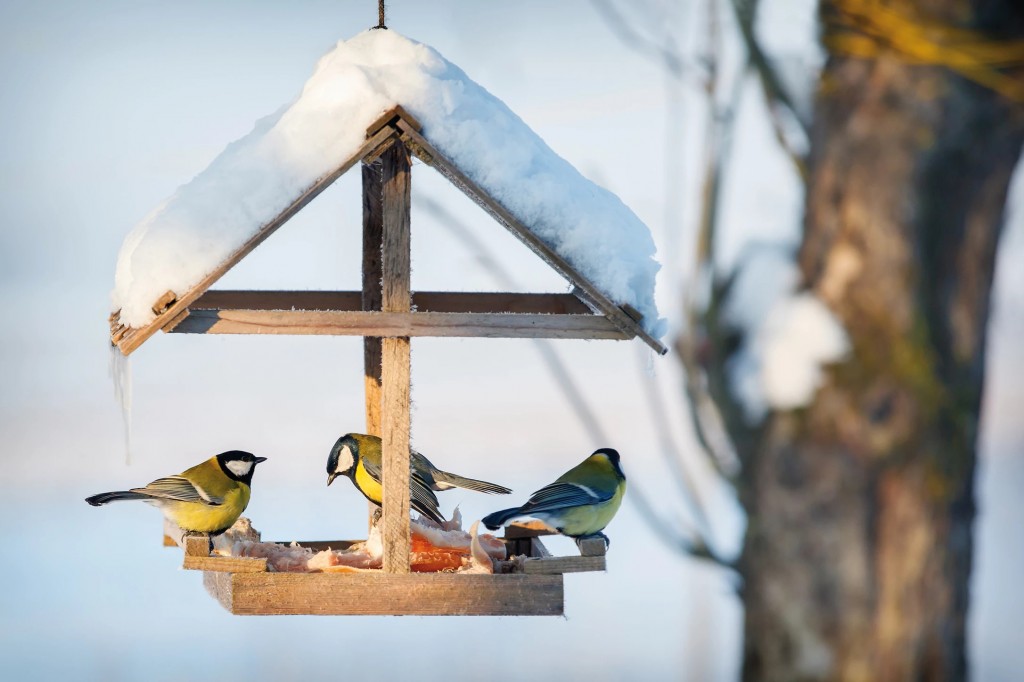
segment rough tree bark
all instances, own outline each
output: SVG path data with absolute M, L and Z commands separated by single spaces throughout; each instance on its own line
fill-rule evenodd
M 848 679 L 937 680 L 966 677 L 965 631 L 972 550 L 973 488 L 990 291 L 1008 184 L 1024 141 L 1024 108 L 941 67 L 911 65 L 884 54 L 873 60 L 831 56 L 822 74 L 815 113 L 804 234 L 799 259 L 806 284 L 824 300 L 845 326 L 853 348 L 849 360 L 835 367 L 811 406 L 803 410 L 771 415 L 761 428 L 738 439 L 745 468 L 739 490 L 750 519 L 741 562 L 746 610 L 743 677 L 758 680 Z M 1024 38 L 1024 12 L 1014 0 L 920 0 L 900 6 L 948 23 L 985 30 L 992 37 Z M 822 0 L 824 19 L 840 2 Z

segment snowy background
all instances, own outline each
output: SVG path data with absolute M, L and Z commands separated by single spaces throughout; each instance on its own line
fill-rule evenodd
M 362 353 L 359 339 L 156 336 L 132 357 L 131 454 L 127 462 L 121 413 L 108 374 L 107 314 L 118 248 L 131 227 L 261 118 L 295 96 L 323 52 L 376 22 L 375 2 L 21 2 L 0 3 L 0 283 L 7 313 L 0 324 L 0 532 L 5 540 L 0 572 L 0 667 L 13 678 L 170 679 L 334 678 L 353 659 L 377 676 L 446 679 L 477 675 L 513 680 L 527 668 L 539 679 L 591 674 L 603 678 L 732 679 L 738 671 L 742 613 L 728 573 L 683 559 L 660 544 L 628 502 L 608 530 L 614 541 L 607 573 L 566 577 L 566 619 L 244 618 L 230 616 L 203 592 L 200 575 L 179 570 L 180 552 L 161 548 L 159 514 L 139 505 L 89 509 L 82 498 L 178 471 L 218 451 L 238 447 L 271 458 L 257 473 L 248 514 L 269 539 L 362 537 L 366 505 L 351 486 L 324 486 L 326 453 L 340 432 L 362 429 Z M 583 174 L 616 193 L 652 229 L 663 264 L 657 297 L 661 314 L 678 324 L 680 267 L 691 233 L 703 106 L 691 89 L 683 106 L 684 132 L 666 130 L 666 77 L 650 61 L 624 47 L 589 2 L 427 3 L 393 1 L 389 25 L 433 47 L 504 102 Z M 440 466 L 514 487 L 518 498 L 550 480 L 600 445 L 618 447 L 632 482 L 660 500 L 669 517 L 686 517 L 652 426 L 646 395 L 653 381 L 681 443 L 688 443 L 677 366 L 671 358 L 655 359 L 638 343 L 560 341 L 555 347 L 587 396 L 611 442 L 599 442 L 580 425 L 531 341 L 419 339 L 413 345 L 413 442 Z M 1024 184 L 1019 176 L 999 269 L 981 464 L 970 660 L 978 680 L 1005 680 L 1024 664 L 1018 633 L 1023 610 L 1024 433 L 1019 416 L 1024 336 Z M 413 249 L 414 289 L 501 290 L 481 255 L 427 209 L 427 198 L 440 203 L 493 252 L 524 291 L 565 291 L 565 283 L 430 169 L 414 167 Z M 224 288 L 359 288 L 359 174 L 350 172 L 221 281 Z M 791 240 L 800 216 L 800 192 L 766 129 L 757 97 L 748 97 L 740 114 L 734 175 L 725 197 L 726 259 L 750 239 Z M 763 25 L 768 48 L 813 56 L 810 4 L 801 1 L 774 4 Z M 723 552 L 737 549 L 743 520 L 734 505 L 695 462 Z M 446 513 L 458 502 L 469 520 L 495 509 L 501 500 L 458 490 L 440 498 Z M 654 2 L 629 4 L 666 13 L 664 24 L 692 37 L 691 7 Z M 681 163 L 687 190 L 666 200 L 665 172 Z

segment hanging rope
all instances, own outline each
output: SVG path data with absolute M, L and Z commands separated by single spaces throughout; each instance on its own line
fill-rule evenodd
M 378 25 L 373 28 L 380 29 L 387 29 L 387 26 L 385 24 L 385 0 L 378 0 Z
M 1004 70 L 1024 68 L 1024 40 L 994 40 L 981 32 L 944 25 L 898 12 L 876 0 L 834 0 L 835 14 L 831 17 L 823 43 L 832 54 L 871 59 L 884 55 L 893 55 L 910 64 L 944 66 L 1016 103 L 1024 103 L 1024 78 Z

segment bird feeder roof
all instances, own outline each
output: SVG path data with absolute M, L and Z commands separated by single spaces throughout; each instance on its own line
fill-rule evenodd
M 664 333 L 665 321 L 659 318 L 654 299 L 655 276 L 659 267 L 650 231 L 618 197 L 590 181 L 556 153 L 510 109 L 433 49 L 390 30 L 369 30 L 337 45 L 321 58 L 297 100 L 257 123 L 251 133 L 229 145 L 210 165 L 142 220 L 127 236 L 120 250 L 112 299 L 112 340 L 127 354 L 158 329 L 170 326 L 201 293 L 327 186 L 354 165 L 371 157 L 390 134 L 401 134 L 416 155 L 442 172 L 572 283 L 581 300 L 616 323 L 617 327 L 665 353 L 658 339 Z M 393 127 L 369 135 L 383 121 Z

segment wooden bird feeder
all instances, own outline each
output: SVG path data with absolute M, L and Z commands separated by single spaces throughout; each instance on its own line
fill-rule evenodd
M 170 291 L 154 305 L 155 319 L 145 327 L 131 328 L 118 324 L 118 314 L 111 315 L 111 342 L 127 356 L 159 330 L 174 333 L 215 334 L 359 335 L 364 337 L 366 432 L 380 435 L 383 442 L 383 570 L 372 574 L 268 573 L 265 560 L 210 556 L 208 538 L 184 538 L 185 568 L 203 570 L 205 587 L 230 611 L 237 614 L 556 615 L 563 614 L 563 572 L 605 570 L 604 541 L 580 542 L 581 557 L 551 557 L 539 538 L 546 532 L 532 525 L 506 528 L 505 541 L 511 555 L 525 555 L 518 572 L 477 575 L 410 573 L 410 337 L 425 336 L 642 340 L 661 355 L 668 350 L 643 330 L 639 313 L 628 306 L 619 306 L 436 149 L 411 114 L 395 106 L 368 127 L 364 146 L 331 173 L 323 176 L 195 286 L 179 297 Z M 572 284 L 572 294 L 414 292 L 410 291 L 410 155 L 437 170 Z M 242 291 L 208 291 L 219 278 L 357 162 L 362 164 L 363 225 L 362 292 Z M 346 541 L 299 543 L 312 549 L 346 547 Z

